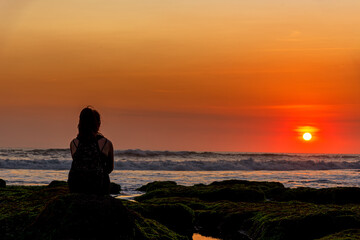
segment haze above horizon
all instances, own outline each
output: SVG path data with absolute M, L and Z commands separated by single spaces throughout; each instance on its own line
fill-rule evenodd
M 112 140 L 116 149 L 142 149 L 249 152 L 355 153 L 360 153 L 360 74 L 359 70 L 360 34 L 360 2 L 355 0 L 331 1 L 314 0 L 292 1 L 272 0 L 176 1 L 144 0 L 134 1 L 64 0 L 44 1 L 5 0 L 0 2 L 0 112 L 0 147 L 65 148 L 76 134 L 78 117 L 82 107 L 93 105 L 102 115 L 102 133 Z M 311 133 L 312 139 L 305 142 L 302 135 L 307 132 Z

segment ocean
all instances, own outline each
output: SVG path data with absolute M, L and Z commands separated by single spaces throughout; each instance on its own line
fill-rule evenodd
M 138 193 L 135 189 L 149 182 L 156 181 L 175 181 L 179 184 L 190 185 L 201 183 L 207 184 L 216 181 L 231 179 L 237 179 L 257 181 L 275 181 L 283 183 L 287 187 L 311 187 L 315 188 L 360 186 L 360 154 L 304 154 L 270 153 L 200 152 L 184 151 L 155 151 L 133 150 L 116 150 L 115 155 L 115 169 L 110 175 L 111 181 L 121 185 L 125 195 L 133 195 Z M 0 178 L 5 180 L 8 185 L 43 185 L 48 184 L 53 180 L 66 180 L 71 164 L 71 156 L 68 149 L 0 149 Z

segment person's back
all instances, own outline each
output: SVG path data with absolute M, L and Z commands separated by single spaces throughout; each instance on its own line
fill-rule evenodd
M 100 134 L 98 132 L 100 125 L 100 115 L 94 109 L 86 108 L 80 113 L 79 130 L 78 137 L 71 141 L 70 147 L 73 159 L 72 165 L 69 174 L 68 182 L 70 190 L 70 192 L 84 193 L 105 194 L 109 194 L 109 184 L 110 186 L 109 174 L 113 169 L 113 148 L 111 142 Z

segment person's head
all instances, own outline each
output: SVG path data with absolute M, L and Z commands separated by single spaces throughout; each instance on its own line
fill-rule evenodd
M 95 138 L 99 131 L 100 125 L 101 124 L 100 115 L 96 110 L 91 107 L 88 106 L 81 111 L 79 119 L 78 130 L 78 138 L 82 140 L 89 140 Z

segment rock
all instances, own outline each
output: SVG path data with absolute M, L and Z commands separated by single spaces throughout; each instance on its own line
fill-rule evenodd
M 212 182 L 209 186 L 229 186 L 238 185 L 251 186 L 255 186 L 271 188 L 280 187 L 284 188 L 284 185 L 278 182 L 265 182 L 267 181 L 261 182 L 256 181 L 238 180 L 224 180 L 224 181 L 217 182 L 219 181 Z
M 274 200 L 279 201 L 291 201 L 295 200 L 303 202 L 308 202 L 322 204 L 341 204 L 360 203 L 360 188 L 354 187 L 341 187 L 329 188 L 317 189 L 306 187 L 298 187 L 300 188 L 287 189 L 281 193 L 274 197 Z
M 61 181 L 55 180 L 51 182 L 50 183 L 48 186 L 49 187 L 55 187 L 64 186 L 68 186 L 67 182 L 65 181 Z
M 360 239 L 360 229 L 349 229 L 338 233 L 332 234 L 322 238 L 318 239 L 319 240 L 337 240 L 341 239 L 352 240 L 356 240 Z
M 152 220 L 144 218 L 138 214 L 129 210 L 123 205 L 121 200 L 113 198 L 109 196 L 101 196 L 86 194 L 68 194 L 51 201 L 39 215 L 31 226 L 27 229 L 25 239 L 106 239 L 123 240 L 172 239 L 185 240 L 187 238 L 172 231 Z
M 110 185 L 110 194 L 119 194 L 121 190 L 121 186 L 118 184 L 111 182 Z M 53 187 L 68 186 L 68 183 L 65 181 L 61 181 L 55 180 L 53 181 L 47 186 L 52 188 Z
M 282 204 L 283 208 L 278 213 L 274 214 L 274 212 L 263 213 L 257 213 L 256 220 L 251 230 L 251 236 L 255 239 L 272 239 L 285 240 L 290 239 L 294 240 L 313 239 L 317 239 L 327 235 L 347 229 L 355 228 L 356 229 L 360 228 L 360 219 L 358 213 L 345 210 L 328 209 L 328 208 L 324 206 L 299 203 L 294 202 L 286 206 L 286 203 Z M 300 209 L 299 206 L 303 206 Z
M 218 188 L 210 189 L 200 194 L 199 193 L 199 198 L 205 201 L 216 201 L 225 200 L 234 201 L 251 202 L 255 202 L 264 201 L 265 197 L 263 192 L 254 189 L 240 188 L 235 188 L 226 187 L 222 188 Z
M 167 188 L 176 187 L 177 185 L 177 183 L 173 181 L 156 181 L 147 184 L 137 189 L 139 191 L 149 192 L 152 191 L 160 189 Z
M 194 211 L 186 205 L 177 203 L 178 204 L 142 204 L 138 203 L 133 209 L 138 212 L 144 217 L 153 219 L 164 225 L 170 229 L 176 232 L 186 236 L 191 237 L 194 231 L 194 227 L 195 215 Z
M 286 191 L 286 189 L 283 184 L 282 184 L 278 182 L 265 182 L 267 181 L 260 182 L 256 181 L 238 180 L 224 180 L 226 181 L 214 182 L 209 185 L 210 186 L 215 186 L 224 188 L 239 189 L 251 189 L 251 190 L 263 193 L 266 199 L 271 199 Z
M 135 198 L 136 200 L 141 201 L 157 198 L 180 197 L 193 197 L 198 198 L 205 201 L 218 201 L 223 200 L 236 201 L 257 202 L 265 200 L 265 195 L 263 189 L 267 190 L 271 188 L 266 185 L 270 184 L 265 182 L 264 183 L 248 184 L 239 183 L 240 181 L 226 181 L 222 182 L 216 182 L 212 184 L 208 185 L 182 186 L 178 185 L 174 182 L 155 182 L 145 185 L 138 189 L 138 190 L 147 192 L 145 194 Z M 278 184 L 274 186 L 279 187 Z
M 0 188 L 5 188 L 6 186 L 6 181 L 2 179 L 0 179 Z
M 119 194 L 121 191 L 121 187 L 120 185 L 113 182 L 111 182 L 110 185 L 110 194 Z
M 94 195 L 78 194 L 70 194 L 57 199 L 49 203 L 37 218 L 31 227 L 29 232 L 32 232 L 27 239 L 123 239 L 130 238 L 135 227 L 132 214 L 123 206 L 121 202 L 109 197 L 103 197 Z

